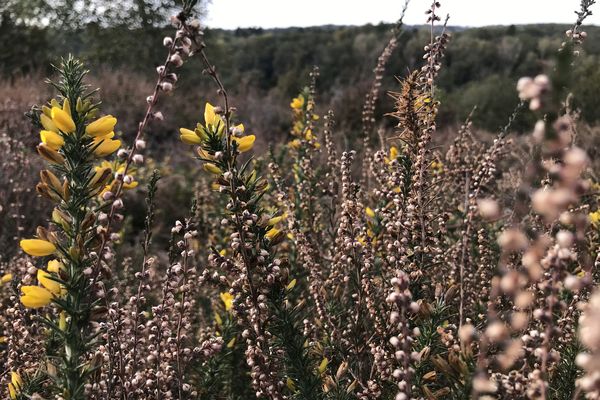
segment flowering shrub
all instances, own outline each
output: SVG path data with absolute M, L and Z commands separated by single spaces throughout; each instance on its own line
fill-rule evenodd
M 84 64 L 68 56 L 57 69 L 56 97 L 29 113 L 41 139 L 36 151 L 44 162 L 36 192 L 53 205 L 48 222 L 19 241 L 24 255 L 0 267 L 0 352 L 6 396 L 12 399 L 397 399 L 600 399 L 600 293 L 597 289 L 600 244 L 598 198 L 594 164 L 581 144 L 577 111 L 572 109 L 567 78 L 586 35 L 581 27 L 595 1 L 582 0 L 577 20 L 558 52 L 553 71 L 516 82 L 516 109 L 493 141 L 480 140 L 469 119 L 447 141 L 439 145 L 437 78 L 451 37 L 439 15 L 441 5 L 434 1 L 427 13 L 431 29 L 422 67 L 403 76 L 393 93 L 395 130 L 376 126 L 375 111 L 385 67 L 397 46 L 402 29 L 401 19 L 377 63 L 374 80 L 363 105 L 363 148 L 343 151 L 333 111 L 317 114 L 319 69 L 313 69 L 308 85 L 290 102 L 290 139 L 264 153 L 257 151 L 261 136 L 240 122 L 215 66 L 210 61 L 198 22 L 189 18 L 194 2 L 186 2 L 183 11 L 172 19 L 177 33 L 163 41 L 168 53 L 131 147 L 126 146 L 115 116 L 102 115 L 96 93 L 86 87 Z M 200 58 L 219 95 L 219 104 L 203 103 L 196 127 L 180 127 L 179 137 L 198 160 L 186 168 L 193 170 L 195 197 L 185 218 L 172 222 L 168 251 L 162 252 L 151 246 L 156 231 L 157 195 L 163 190 L 160 171 L 149 173 L 144 165 L 145 126 L 164 117 L 156 108 L 162 94 L 174 91 L 178 78 L 174 71 L 189 57 Z M 119 249 L 128 238 L 126 190 L 133 191 L 146 187 L 143 236 L 130 257 Z M 520 113 L 532 113 L 538 120 L 527 138 L 510 138 L 511 124 Z

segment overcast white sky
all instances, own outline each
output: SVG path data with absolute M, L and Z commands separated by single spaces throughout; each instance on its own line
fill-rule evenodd
M 265 28 L 299 26 L 311 26 L 328 24 L 343 25 L 360 25 L 368 23 L 393 22 L 399 17 L 404 0 L 212 0 L 208 7 L 207 25 L 216 28 L 233 29 L 239 27 L 261 27 Z M 576 18 L 574 11 L 579 5 L 579 0 L 441 0 L 443 13 L 451 15 L 450 24 L 464 26 L 504 25 L 532 23 L 573 23 Z M 425 19 L 424 11 L 431 5 L 431 0 L 411 0 L 405 21 L 408 24 L 422 24 Z M 600 3 L 591 8 L 595 13 L 585 21 L 588 24 L 600 25 Z

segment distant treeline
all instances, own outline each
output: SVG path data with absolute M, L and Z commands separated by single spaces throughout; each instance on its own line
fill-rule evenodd
M 320 68 L 319 89 L 319 104 L 322 111 L 331 106 L 336 111 L 340 125 L 350 133 L 359 131 L 362 100 L 373 77 L 372 70 L 379 55 L 391 34 L 391 25 L 381 24 L 356 27 L 332 26 L 267 30 L 263 29 L 240 29 L 233 31 L 207 29 L 205 36 L 209 54 L 217 65 L 230 92 L 261 104 L 282 104 L 280 111 L 264 110 L 270 114 L 269 125 L 274 132 L 283 129 L 288 125 L 286 108 L 289 101 L 307 82 L 309 73 L 315 64 Z M 439 81 L 439 94 L 443 102 L 440 117 L 444 122 L 459 123 L 477 106 L 473 122 L 483 129 L 495 131 L 502 125 L 517 103 L 515 84 L 519 77 L 552 70 L 555 54 L 563 39 L 566 25 L 530 25 L 468 29 L 455 28 Z M 48 72 L 50 64 L 69 52 L 83 57 L 91 67 L 107 67 L 132 71 L 146 78 L 163 59 L 162 37 L 167 31 L 159 28 L 131 29 L 122 26 L 105 28 L 93 23 L 69 32 L 50 27 L 18 26 L 5 14 L 0 23 L 0 69 L 5 77 L 37 71 Z M 581 109 L 583 119 L 593 125 L 600 119 L 600 27 L 589 27 L 589 36 L 574 75 L 574 104 Z M 383 88 L 394 91 L 397 87 L 394 76 L 400 77 L 422 62 L 423 46 L 429 41 L 429 31 L 419 27 L 407 27 L 391 60 Z M 193 60 L 185 66 L 183 78 L 178 84 L 183 90 L 201 93 L 211 87 L 200 71 L 200 64 Z M 384 96 L 379 107 L 388 112 L 392 106 L 390 97 Z M 530 121 L 517 121 L 516 128 L 527 129 Z

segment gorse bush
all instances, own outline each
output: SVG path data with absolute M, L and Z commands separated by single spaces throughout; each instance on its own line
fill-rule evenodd
M 473 129 L 472 114 L 452 136 L 441 140 L 437 124 L 440 102 L 436 84 L 451 37 L 436 0 L 426 12 L 431 31 L 420 68 L 398 77 L 398 87 L 389 93 L 396 107 L 388 112 L 396 127 L 378 126 L 375 112 L 387 66 L 399 44 L 401 18 L 374 68 L 374 78 L 362 108 L 362 148 L 343 149 L 343 132 L 337 132 L 334 111 L 318 114 L 318 67 L 309 75 L 308 84 L 291 100 L 289 141 L 260 154 L 253 148 L 260 134 L 240 120 L 227 89 L 211 60 L 198 21 L 191 18 L 194 1 L 186 1 L 182 11 L 172 19 L 176 34 L 163 40 L 167 53 L 131 146 L 119 133 L 118 116 L 104 115 L 96 91 L 88 88 L 84 64 L 70 55 L 56 68 L 59 79 L 49 82 L 56 96 L 26 113 L 41 137 L 37 152 L 42 161 L 36 199 L 29 199 L 24 171 L 37 166 L 12 138 L 0 137 L 8 156 L 3 161 L 0 215 L 14 215 L 1 244 L 9 247 L 16 236 L 24 253 L 0 265 L 0 357 L 5 397 L 16 399 L 396 399 L 600 399 L 600 294 L 598 283 L 600 212 L 596 164 L 584 149 L 591 141 L 591 130 L 578 123 L 579 113 L 569 87 L 574 64 L 588 34 L 581 27 L 595 0 L 582 0 L 574 27 L 567 32 L 551 71 L 516 81 L 515 108 L 493 141 L 482 140 Z M 181 142 L 193 150 L 195 162 L 185 166 L 195 198 L 188 204 L 170 205 L 187 217 L 172 221 L 171 232 L 160 232 L 158 198 L 180 199 L 168 168 L 153 168 L 144 134 L 148 125 L 165 118 L 157 108 L 177 86 L 177 70 L 191 57 L 199 59 L 218 92 L 219 104 L 198 104 L 197 125 L 179 128 Z M 527 137 L 510 138 L 513 121 L 522 115 L 537 121 Z M 51 203 L 48 220 L 35 229 L 24 222 L 39 220 L 26 211 L 43 212 L 42 200 Z M 126 193 L 144 190 L 144 211 L 129 209 Z M 131 215 L 142 214 L 142 237 L 131 238 Z M 167 236 L 169 249 L 155 248 L 154 239 Z

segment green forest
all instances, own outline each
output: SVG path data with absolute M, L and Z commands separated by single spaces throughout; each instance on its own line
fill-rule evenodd
M 204 32 L 209 54 L 218 61 L 226 87 L 235 87 L 234 95 L 249 100 L 253 110 L 240 110 L 240 116 L 251 118 L 254 127 L 271 139 L 288 130 L 287 101 L 308 84 L 308 76 L 314 65 L 320 68 L 320 76 L 317 85 L 322 111 L 336 110 L 343 128 L 351 135 L 360 128 L 362 98 L 368 90 L 374 64 L 392 33 L 393 24 L 358 26 L 325 26 L 305 28 L 270 29 L 240 29 L 229 31 L 207 28 Z M 450 27 L 453 36 L 438 82 L 439 95 L 443 105 L 438 118 L 442 124 L 459 124 L 476 108 L 472 122 L 479 128 L 493 132 L 499 129 L 518 102 L 513 85 L 520 76 L 535 75 L 552 67 L 555 51 L 560 47 L 567 26 L 549 25 L 497 26 L 473 29 Z M 5 76 L 13 78 L 33 73 L 40 73 L 45 76 L 62 55 L 70 53 L 84 60 L 91 69 L 106 69 L 125 79 L 132 74 L 137 81 L 151 76 L 152 72 L 148 65 L 160 65 L 163 51 L 159 43 L 169 28 L 156 27 L 154 23 L 125 18 L 125 23 L 102 22 L 78 23 L 65 30 L 52 26 L 24 24 L 6 11 L 0 23 L 0 70 Z M 600 42 L 586 41 L 574 69 L 573 92 L 585 123 L 594 124 L 600 119 L 600 71 L 597 67 L 600 54 Z M 426 27 L 405 26 L 400 35 L 400 44 L 390 60 L 388 70 L 399 73 L 413 69 L 421 60 L 421 54 L 429 33 Z M 193 102 L 203 97 L 215 95 L 208 88 L 209 83 L 200 72 L 202 68 L 198 60 L 192 60 L 186 67 L 199 73 L 187 73 L 179 85 L 186 87 L 185 100 Z M 385 91 L 395 91 L 398 86 L 394 73 L 389 72 L 382 83 Z M 390 109 L 390 96 L 383 96 L 377 109 Z M 521 132 L 531 122 L 520 118 L 513 126 Z M 598 27 L 589 27 L 589 35 L 596 35 Z

